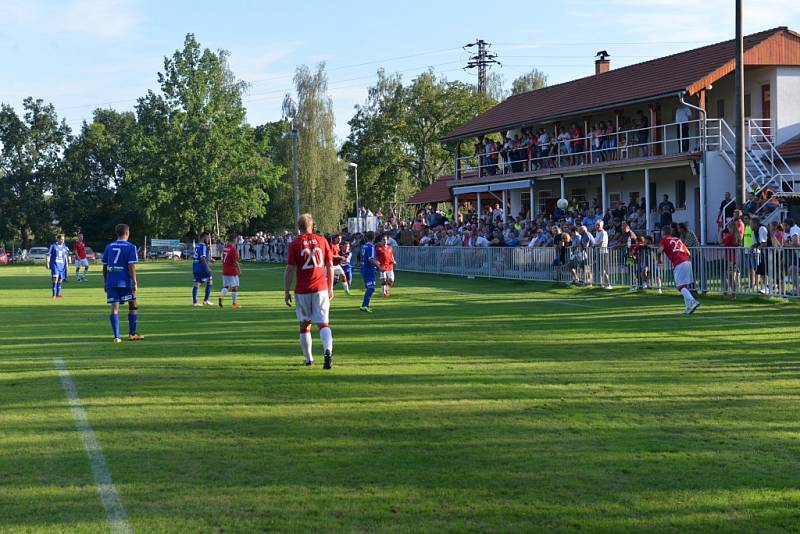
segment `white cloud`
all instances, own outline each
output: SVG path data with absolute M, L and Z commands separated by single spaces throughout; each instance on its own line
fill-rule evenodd
M 74 0 L 71 4 L 66 7 L 61 28 L 64 32 L 85 34 L 103 39 L 116 38 L 126 35 L 144 19 L 135 11 L 127 0 Z

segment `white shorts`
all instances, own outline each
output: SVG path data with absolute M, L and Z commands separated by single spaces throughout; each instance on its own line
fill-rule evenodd
M 394 282 L 395 277 L 394 276 L 394 272 L 393 270 L 391 271 L 382 271 L 380 275 L 380 280 L 385 281 Z
M 334 277 L 339 276 L 345 276 L 345 273 L 343 269 L 340 265 L 336 265 L 334 266 L 333 267 L 333 275 Z
M 675 285 L 678 289 L 683 286 L 689 286 L 694 283 L 692 264 L 689 260 L 674 267 L 674 275 Z
M 223 276 L 223 287 L 233 288 L 234 287 L 239 287 L 239 276 L 237 275 L 235 276 Z
M 84 258 L 85 259 L 76 259 L 75 266 L 76 264 L 76 268 L 84 267 L 88 268 L 89 264 L 88 259 Z
M 295 302 L 296 316 L 300 322 L 310 322 L 314 324 L 328 324 L 330 302 L 327 289 L 319 292 L 306 294 L 295 294 Z

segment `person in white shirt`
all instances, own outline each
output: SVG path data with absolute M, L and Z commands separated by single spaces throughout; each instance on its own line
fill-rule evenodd
M 598 254 L 600 281 L 601 285 L 606 289 L 612 289 L 608 274 L 608 233 L 604 228 L 604 224 L 602 220 L 597 220 L 595 223 L 595 233 L 593 237 L 593 244 L 595 248 L 599 248 L 599 256 Z
M 678 133 L 680 141 L 681 152 L 687 152 L 689 149 L 689 122 L 691 119 L 691 110 L 687 105 L 682 104 L 677 107 L 675 114 L 675 121 L 678 125 Z
M 788 231 L 785 244 L 786 250 L 786 256 L 789 264 L 788 273 L 792 280 L 793 292 L 794 296 L 800 296 L 800 227 L 791 218 L 787 218 L 784 222 Z
M 489 246 L 489 242 L 487 238 L 485 236 L 483 232 L 481 232 L 475 241 L 475 246 L 480 247 L 487 247 Z

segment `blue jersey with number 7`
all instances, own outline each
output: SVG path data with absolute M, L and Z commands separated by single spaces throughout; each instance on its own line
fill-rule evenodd
M 107 267 L 108 274 L 106 281 L 106 288 L 132 287 L 132 280 L 130 276 L 129 265 L 137 262 L 137 250 L 135 246 L 127 241 L 118 240 L 107 245 L 103 254 L 102 261 Z

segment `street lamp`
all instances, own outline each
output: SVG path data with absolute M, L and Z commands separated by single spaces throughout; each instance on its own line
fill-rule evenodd
M 360 233 L 361 229 L 361 219 L 359 199 L 358 186 L 358 165 L 352 162 L 348 162 L 348 167 L 352 167 L 354 170 L 355 190 L 356 198 L 356 206 L 357 228 Z

